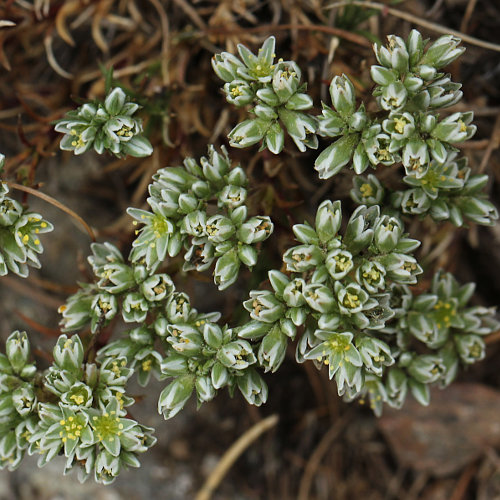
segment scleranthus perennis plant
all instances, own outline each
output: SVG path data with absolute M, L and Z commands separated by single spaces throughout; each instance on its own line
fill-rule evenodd
M 374 46 L 377 63 L 370 69 L 377 112 L 367 103 L 357 103 L 354 85 L 346 75 L 334 76 L 329 85 L 331 104 L 322 103 L 322 114 L 316 115 L 298 64 L 276 58 L 274 36 L 267 39 L 256 54 L 239 44 L 238 57 L 227 52 L 214 55 L 211 66 L 224 83 L 223 90 L 227 102 L 248 110 L 250 117 L 229 131 L 229 144 L 237 149 L 257 145 L 275 154 L 283 153 L 287 134 L 300 150 L 323 148 L 312 167 L 325 180 L 352 166 L 354 210 L 344 201 L 327 199 L 318 203 L 313 217 L 303 223 L 293 224 L 303 214 L 291 204 L 281 203 L 290 211 L 275 214 L 259 188 L 252 185 L 252 169 L 232 160 L 226 148 L 208 145 L 208 155 L 156 170 L 148 187 L 147 207 L 128 207 L 133 232 L 128 243 L 93 242 L 88 262 L 94 275 L 59 307 L 61 332 L 53 351 L 53 362 L 44 370 L 31 361 L 29 336 L 16 330 L 6 341 L 6 355 L 0 356 L 0 464 L 13 469 L 25 454 L 38 454 L 41 467 L 58 455 L 66 456 L 65 473 L 76 467 L 83 481 L 89 476 L 108 485 L 126 467 L 139 465 L 138 457 L 154 444 L 153 430 L 135 421 L 126 410 L 135 402 L 126 387 L 133 376 L 143 388 L 154 378 L 164 382 L 158 398 L 157 410 L 167 420 L 180 413 L 193 395 L 199 405 L 214 398 L 220 388 L 241 393 L 249 404 L 264 405 L 269 393 L 263 374 L 279 370 L 293 344 L 297 363 L 311 363 L 326 370 L 344 400 L 366 402 L 380 416 L 384 404 L 400 409 L 409 393 L 424 405 L 429 404 L 431 385 L 448 386 L 463 368 L 485 357 L 485 337 L 498 327 L 493 308 L 469 305 L 475 284 L 460 285 L 450 272 L 438 271 L 427 283 L 419 281 L 427 270 L 414 256 L 422 243 L 408 233 L 410 215 L 429 216 L 436 222 L 493 224 L 498 212 L 482 191 L 489 177 L 474 174 L 455 146 L 475 134 L 471 112 L 439 113 L 461 100 L 460 86 L 441 70 L 463 52 L 455 38 L 447 35 L 430 44 L 414 29 L 406 40 L 390 35 L 387 47 Z M 56 124 L 56 130 L 65 134 L 59 147 L 79 155 L 91 150 L 140 157 L 152 154 L 152 146 L 142 134 L 142 122 L 134 116 L 139 107 L 117 86 L 101 101 L 84 104 Z M 51 230 L 53 226 L 8 198 L 5 186 L 0 197 L 0 249 L 5 268 L 23 275 L 40 247 L 37 234 Z M 219 292 L 243 283 L 252 271 L 239 311 L 221 321 L 221 312 L 200 312 L 179 284 L 181 276 L 210 273 Z M 279 259 L 274 260 L 270 249 L 275 227 L 291 234 Z M 368 167 L 376 172 L 395 166 L 398 187 L 390 189 Z

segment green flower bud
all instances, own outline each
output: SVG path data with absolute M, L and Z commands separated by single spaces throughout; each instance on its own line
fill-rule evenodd
M 213 366 L 211 370 L 211 380 L 213 387 L 217 390 L 223 387 L 229 383 L 230 378 L 228 369 L 224 365 L 217 361 Z
M 370 69 L 370 74 L 373 81 L 379 85 L 383 86 L 387 86 L 392 83 L 394 83 L 397 79 L 397 72 L 390 68 L 384 67 L 385 66 L 372 65 Z
M 255 370 L 249 369 L 244 372 L 242 376 L 236 379 L 239 390 L 243 395 L 249 404 L 259 406 L 267 401 L 268 391 L 268 387 L 262 378 Z
M 400 220 L 394 217 L 390 217 L 384 214 L 377 222 L 374 228 L 374 242 L 381 254 L 382 253 L 388 253 L 395 249 L 400 240 L 404 229 Z
M 403 370 L 396 367 L 392 367 L 387 370 L 386 386 L 385 384 L 388 400 L 388 404 L 392 407 L 400 409 L 404 403 L 408 389 L 408 380 Z
M 224 290 L 233 284 L 237 279 L 240 266 L 240 261 L 236 250 L 232 249 L 220 257 L 217 261 L 214 272 L 214 283 L 218 286 L 219 290 Z
M 237 250 L 238 256 L 241 262 L 248 267 L 251 268 L 257 264 L 258 257 L 258 253 L 256 249 L 248 245 L 238 245 Z
M 281 330 L 277 324 L 266 335 L 261 342 L 258 353 L 258 359 L 260 364 L 264 369 L 265 372 L 271 371 L 273 373 L 280 367 L 285 357 L 288 340 L 287 336 Z
M 30 355 L 30 344 L 26 332 L 21 332 L 16 330 L 9 335 L 6 342 L 6 354 L 9 362 L 12 368 L 15 373 L 20 373 L 21 371 L 27 363 Z
M 295 224 L 292 228 L 296 238 L 300 242 L 306 244 L 319 244 L 318 237 L 316 232 L 310 225 L 306 223 L 307 224 Z
M 322 243 L 326 243 L 336 236 L 341 225 L 342 217 L 341 204 L 339 200 L 333 202 L 329 200 L 324 200 L 319 206 L 316 213 L 315 226 L 317 235 Z
M 416 29 L 412 29 L 410 33 L 407 40 L 406 44 L 408 51 L 410 59 L 410 67 L 415 66 L 420 60 L 423 54 L 424 43 L 423 42 L 422 36 Z
M 222 53 L 214 55 L 212 59 L 212 66 L 215 72 L 218 77 L 226 82 L 230 82 L 238 78 L 237 70 L 244 67 L 243 63 L 239 59 L 233 55 L 226 52 L 222 52 Z
M 104 106 L 107 112 L 111 115 L 115 115 L 119 114 L 126 100 L 126 94 L 121 88 L 117 87 L 110 91 L 106 98 L 104 102 Z
M 54 363 L 62 370 L 65 370 L 71 373 L 79 373 L 82 368 L 84 353 L 83 345 L 79 336 L 75 335 L 69 338 L 65 335 L 61 335 L 58 340 L 53 350 Z
M 329 89 L 333 106 L 337 112 L 339 112 L 341 116 L 346 117 L 352 115 L 355 109 L 355 103 L 356 99 L 355 94 L 355 90 L 353 85 L 347 76 L 344 74 L 341 76 L 337 76 L 332 79 Z
M 284 132 L 279 123 L 276 121 L 270 125 L 265 135 L 265 145 L 271 153 L 275 154 L 279 154 L 283 150 L 284 144 Z
M 420 63 L 427 64 L 437 69 L 439 69 L 449 64 L 461 55 L 466 49 L 462 47 L 458 47 L 458 45 L 461 41 L 460 39 L 451 35 L 443 35 L 431 44 Z
M 283 299 L 288 307 L 298 307 L 302 306 L 307 302 L 303 294 L 306 286 L 305 280 L 298 278 L 289 282 L 288 285 L 284 288 L 283 295 Z
M 216 391 L 212 383 L 210 375 L 205 376 L 197 376 L 195 383 L 195 387 L 198 399 L 198 401 L 203 402 L 211 400 L 215 395 Z
M 265 135 L 271 124 L 270 120 L 259 118 L 249 119 L 242 122 L 232 129 L 228 136 L 231 147 L 243 148 L 251 146 L 259 142 Z
M 355 149 L 359 141 L 359 134 L 349 134 L 339 139 L 324 150 L 321 153 L 316 160 L 314 168 L 318 171 L 320 179 L 327 179 L 337 174 L 351 159 Z
M 175 416 L 178 412 L 182 410 L 187 401 L 190 397 L 193 391 L 195 383 L 195 378 L 191 375 L 185 375 L 177 378 L 161 391 L 158 402 L 158 412 L 163 415 L 165 419 L 169 419 Z
M 160 368 L 162 374 L 169 376 L 176 376 L 186 374 L 188 371 L 188 358 L 180 354 L 175 353 L 171 354 L 161 361 Z

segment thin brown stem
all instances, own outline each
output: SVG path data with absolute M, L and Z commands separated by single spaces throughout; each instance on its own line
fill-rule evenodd
M 54 198 L 46 194 L 32 188 L 15 183 L 7 181 L 9 187 L 17 190 L 31 194 L 51 204 L 56 207 L 65 212 L 75 219 L 84 227 L 86 231 L 89 235 L 93 242 L 97 241 L 95 235 L 91 228 L 82 217 L 80 217 L 77 213 Z

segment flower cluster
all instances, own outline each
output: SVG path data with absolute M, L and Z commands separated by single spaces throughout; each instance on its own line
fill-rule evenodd
M 117 87 L 109 91 L 104 102 L 96 101 L 92 103 L 85 103 L 77 109 L 68 112 L 65 117 L 56 123 L 55 130 L 64 134 L 60 144 L 62 150 L 73 151 L 75 155 L 80 155 L 92 148 L 99 154 L 107 151 L 119 157 L 128 155 L 136 157 L 143 157 L 151 155 L 153 149 L 148 139 L 142 135 L 142 120 L 133 116 L 140 107 L 137 103 L 130 102 L 126 94 L 121 88 Z
M 267 386 L 256 370 L 257 358 L 248 342 L 237 337 L 236 332 L 226 326 L 221 327 L 215 323 L 220 317 L 219 313 L 199 314 L 195 309 L 189 308 L 183 315 L 179 314 L 175 319 L 159 316 L 150 329 L 141 328 L 130 333 L 130 339 L 109 344 L 104 351 L 105 355 L 126 353 L 135 359 L 131 366 L 140 365 L 139 370 L 148 371 L 154 368 L 161 374 L 161 379 L 166 377 L 174 379 L 159 393 L 158 410 L 167 419 L 172 418 L 182 409 L 195 390 L 198 404 L 211 400 L 219 389 L 227 387 L 232 395 L 237 387 L 248 402 L 258 406 L 267 400 Z M 153 344 L 137 346 L 138 332 L 142 337 L 141 342 L 159 337 L 165 357 L 154 351 Z
M 321 179 L 331 178 L 349 164 L 358 176 L 369 167 L 388 166 L 401 163 L 406 174 L 402 180 L 410 188 L 396 191 L 391 198 L 392 205 L 404 214 L 429 215 L 436 221 L 450 220 L 457 226 L 464 225 L 464 218 L 482 225 L 492 225 L 498 217 L 497 210 L 481 191 L 489 178 L 484 175 L 472 175 L 464 158 L 457 158 L 457 150 L 454 145 L 470 139 L 475 133 L 472 112 L 456 112 L 442 118 L 438 112 L 457 103 L 462 98 L 461 85 L 451 81 L 450 75 L 442 72 L 442 68 L 460 56 L 465 49 L 458 47 L 460 40 L 450 35 L 443 36 L 428 46 L 418 31 L 413 30 L 407 40 L 390 34 L 387 46 L 373 45 L 378 64 L 371 66 L 371 78 L 376 84 L 373 93 L 380 109 L 376 114 L 368 112 L 365 103 L 357 105 L 354 85 L 346 75 L 333 77 L 329 89 L 332 106 L 322 103 L 322 114 L 318 117 L 298 112 L 294 116 L 300 125 L 301 137 L 311 138 L 311 145 L 317 148 L 317 135 L 336 140 L 320 153 L 314 164 Z M 252 111 L 257 117 L 238 124 L 229 135 L 232 145 L 238 147 L 250 146 L 264 139 L 263 146 L 274 152 L 282 151 L 283 139 L 279 140 L 277 149 L 274 128 L 280 131 L 279 118 L 299 146 L 303 143 L 296 140 L 298 125 L 290 125 L 288 100 L 284 106 L 279 91 L 294 103 L 296 99 L 308 104 L 303 109 L 312 108 L 312 102 L 304 93 L 306 88 L 300 85 L 300 71 L 295 62 L 279 63 L 293 69 L 285 72 L 273 63 L 274 38 L 270 37 L 264 44 L 257 58 L 241 45 L 237 48 L 244 63 L 229 53 L 217 54 L 213 60 L 213 67 L 218 76 L 227 82 L 224 88 L 228 101 L 240 106 L 257 103 Z M 363 204 L 370 203 L 371 194 L 364 196 L 355 195 Z M 253 65 L 257 65 L 264 72 L 258 76 Z M 358 187 L 368 183 L 353 180 Z M 234 97 L 244 87 L 243 95 Z M 250 81 L 240 81 L 244 76 Z
M 395 313 L 391 306 L 390 283 L 413 284 L 422 270 L 411 253 L 421 243 L 406 236 L 402 222 L 398 218 L 381 215 L 379 207 L 360 207 L 352 214 L 343 235 L 339 234 L 342 217 L 340 202 L 326 201 L 319 206 L 316 216 L 315 228 L 307 224 L 294 225 L 293 231 L 301 244 L 286 251 L 282 258 L 289 275 L 275 270 L 268 272 L 273 291 L 251 291 L 249 300 L 243 304 L 250 313 L 251 321 L 239 329 L 238 334 L 241 338 L 256 340 L 261 338 L 258 353 L 259 362 L 266 370 L 275 371 L 284 359 L 288 339 L 296 339 L 297 327 L 305 325 L 305 332 L 299 341 L 297 351 L 297 360 L 314 359 L 324 360 L 329 366 L 330 378 L 335 377 L 340 395 L 348 388 L 362 389 L 364 373 L 362 356 L 354 342 L 363 339 L 368 344 L 377 343 L 379 349 L 385 353 L 385 359 L 376 366 L 378 370 L 393 362 L 389 346 L 368 336 L 363 332 L 382 330 Z M 373 369 L 367 360 L 367 369 Z
M 18 202 L 6 195 L 9 191 L 7 184 L 0 181 L 0 276 L 4 276 L 10 271 L 22 277 L 27 277 L 29 273 L 29 267 L 40 268 L 39 254 L 43 253 L 43 246 L 40 239 L 40 235 L 53 230 L 52 224 L 44 219 L 40 214 L 28 211 Z M 0 155 L 0 169 L 3 162 L 3 155 Z
M 126 367 L 126 358 L 104 358 L 100 364 L 84 363 L 84 350 L 80 338 L 61 335 L 53 351 L 54 363 L 44 372 L 39 372 L 34 364 L 29 363 L 30 347 L 27 335 L 16 331 L 9 336 L 6 343 L 6 355 L 0 355 L 0 399 L 2 430 L 0 434 L 0 468 L 8 467 L 11 471 L 19 465 L 25 453 L 39 455 L 38 465 L 41 467 L 61 453 L 66 457 L 65 473 L 76 467 L 79 472 L 79 479 L 83 481 L 92 475 L 96 481 L 108 484 L 114 480 L 123 469 L 140 466 L 137 456 L 152 446 L 155 442 L 151 429 L 141 425 L 126 416 L 125 408 L 135 401 L 125 393 L 125 385 L 133 371 Z
M 322 115 L 319 119 L 319 134 L 326 137 L 341 137 L 322 152 L 316 160 L 315 167 L 322 178 L 331 177 L 351 161 L 356 174 L 360 174 L 370 166 L 391 165 L 401 161 L 408 176 L 413 176 L 420 179 L 428 173 L 431 158 L 438 164 L 442 165 L 450 152 L 455 151 L 452 145 L 471 138 L 477 128 L 471 124 L 473 113 L 454 113 L 441 120 L 437 111 L 455 104 L 461 97 L 460 84 L 452 83 L 449 75 L 438 71 L 456 58 L 465 50 L 457 47 L 459 40 L 449 36 L 442 36 L 425 50 L 425 44 L 419 32 L 413 29 L 406 41 L 390 34 L 387 47 L 374 46 L 375 55 L 379 64 L 371 66 L 371 76 L 376 85 L 373 93 L 386 117 L 373 119 L 366 113 L 364 103 L 356 110 L 355 88 L 347 76 L 337 76 L 331 81 L 330 94 L 333 108 L 324 105 Z
M 309 148 L 315 149 L 319 146 L 316 134 L 317 125 L 316 118 L 305 112 L 313 107 L 312 99 L 305 93 L 306 85 L 301 83 L 301 70 L 295 62 L 280 59 L 275 63 L 275 39 L 272 35 L 264 43 L 256 56 L 243 45 L 237 45 L 240 59 L 229 53 L 225 52 L 215 55 L 212 60 L 212 65 L 217 76 L 226 82 L 223 89 L 228 102 L 238 107 L 249 107 L 253 118 L 244 121 L 232 129 L 229 136 L 231 146 L 241 148 L 251 146 L 262 141 L 261 149 L 267 149 L 277 155 L 284 148 L 285 129 L 301 152 Z
M 371 406 L 379 416 L 384 402 L 396 407 L 401 407 L 408 390 L 423 404 L 429 403 L 429 384 L 440 381 L 443 386 L 455 379 L 460 362 L 470 364 L 484 357 L 484 342 L 481 337 L 498 327 L 493 309 L 478 307 L 465 307 L 474 290 L 473 283 L 460 287 L 451 274 L 436 273 L 430 292 L 415 296 L 407 285 L 416 283 L 416 277 L 422 270 L 410 253 L 420 244 L 407 236 L 399 218 L 381 215 L 377 204 L 370 207 L 361 206 L 352 215 L 343 236 L 338 233 L 341 222 L 340 202 L 325 201 L 318 207 L 315 228 L 305 224 L 294 225 L 293 230 L 301 245 L 290 248 L 283 256 L 287 274 L 275 270 L 268 272 L 272 290 L 253 290 L 244 305 L 252 317 L 248 323 L 237 329 L 239 338 L 254 341 L 259 363 L 266 371 L 276 371 L 284 360 L 288 340 L 296 338 L 299 325 L 305 328 L 297 342 L 296 361 L 312 360 L 319 366 L 327 364 L 330 378 L 335 378 L 339 394 L 350 400 L 369 396 Z
M 401 408 L 409 391 L 423 405 L 429 404 L 430 398 L 429 386 L 435 382 L 441 387 L 446 387 L 454 380 L 461 365 L 466 366 L 485 358 L 485 344 L 483 337 L 498 329 L 500 324 L 495 318 L 495 309 L 478 306 L 466 306 L 475 289 L 474 282 L 460 286 L 456 280 L 450 273 L 438 272 L 434 277 L 429 291 L 416 295 L 406 286 L 392 285 L 392 300 L 395 316 L 379 333 L 390 343 L 396 362 L 386 370 L 385 374 L 371 374 L 363 390 L 356 394 L 351 391 L 347 395 L 348 400 L 359 396 L 361 402 L 367 394 L 372 408 L 378 416 L 382 410 L 382 404 L 386 403 L 395 408 Z
M 350 193 L 352 198 L 356 203 L 368 205 L 391 205 L 403 213 L 421 216 L 429 215 L 436 221 L 449 220 L 457 226 L 463 226 L 465 219 L 483 225 L 493 225 L 498 217 L 498 212 L 495 206 L 488 200 L 482 190 L 489 180 L 488 175 L 472 175 L 465 157 L 457 159 L 455 153 L 450 153 L 444 165 L 438 165 L 433 159 L 426 175 L 418 180 L 415 176 L 405 176 L 403 180 L 410 188 L 389 193 L 372 173 L 365 177 L 361 175 L 353 177 L 353 188 Z
M 165 274 L 148 275 L 145 267 L 141 265 L 127 266 L 117 248 L 108 243 L 96 244 L 92 245 L 93 254 L 89 259 L 97 278 L 96 284 L 83 286 L 81 290 L 69 298 L 68 302 L 60 308 L 63 317 L 61 322 L 64 331 L 76 331 L 90 322 L 92 332 L 105 325 L 120 311 L 124 322 L 142 325 L 127 331 L 123 337 L 104 346 L 98 353 L 98 358 L 101 362 L 101 372 L 109 365 L 126 373 L 125 382 L 132 373 L 136 374 L 140 384 L 144 386 L 148 383 L 152 374 L 159 380 L 169 376 L 175 379 L 161 392 L 157 409 L 168 419 L 182 409 L 195 389 L 199 403 L 214 398 L 217 389 L 228 386 L 231 392 L 237 387 L 249 402 L 259 405 L 267 399 L 267 387 L 258 373 L 253 369 L 257 359 L 249 343 L 238 338 L 231 328 L 218 326 L 216 322 L 220 319 L 220 313 L 200 313 L 191 306 L 189 298 L 185 293 L 177 292 L 171 278 Z M 50 391 L 67 390 L 82 378 L 79 373 L 76 379 L 65 374 L 63 383 L 57 378 L 56 383 L 49 383 Z
M 206 271 L 215 261 L 214 280 L 220 290 L 224 290 L 236 281 L 241 263 L 251 268 L 256 264 L 258 255 L 255 246 L 269 237 L 273 230 L 273 224 L 268 216 L 248 217 L 247 198 L 247 175 L 241 166 L 231 167 L 231 161 L 224 147 L 219 154 L 212 145 L 208 147 L 208 157 L 202 157 L 199 164 L 192 158 L 185 159 L 183 166 L 162 168 L 153 176 L 154 181 L 149 187 L 150 196 L 147 201 L 152 211 L 129 208 L 128 213 L 135 219 L 134 224 L 145 224 L 138 230 L 129 259 L 135 263 L 144 263 L 149 271 L 155 270 L 167 255 L 173 257 L 186 247 L 184 270 Z M 216 203 L 218 211 L 211 216 L 211 203 Z

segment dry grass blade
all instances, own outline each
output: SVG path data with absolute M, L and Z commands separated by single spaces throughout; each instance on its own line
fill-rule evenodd
M 327 6 L 326 9 L 332 9 L 348 5 L 354 5 L 376 9 L 382 12 L 384 15 L 389 14 L 393 16 L 410 22 L 436 32 L 455 36 L 460 38 L 463 42 L 483 48 L 495 51 L 500 52 L 500 45 L 478 39 L 456 30 L 426 20 L 422 18 L 406 12 L 391 8 L 384 4 L 374 2 L 357 0 L 353 0 L 351 1 L 343 1 L 334 3 Z
M 322 438 L 318 445 L 312 454 L 307 464 L 303 475 L 301 479 L 297 500 L 308 500 L 309 497 L 313 479 L 324 456 L 327 452 L 332 442 L 335 440 L 347 423 L 347 419 L 344 417 L 336 422 Z
M 233 29 L 211 28 L 206 30 L 206 34 L 223 34 L 227 35 L 245 33 L 272 33 L 280 31 L 289 31 L 293 30 L 304 31 L 317 31 L 339 37 L 365 47 L 371 47 L 371 43 L 365 38 L 349 31 L 334 27 L 314 24 L 309 24 L 305 25 L 299 24 L 287 24 L 273 25 L 268 24 L 250 28 Z
M 257 423 L 242 435 L 225 453 L 220 460 L 212 473 L 197 494 L 195 500 L 209 500 L 217 487 L 233 464 L 246 449 L 262 434 L 276 425 L 279 419 L 278 415 L 272 415 Z
M 36 190 L 32 188 L 8 181 L 7 183 L 10 188 L 16 189 L 33 195 L 49 203 L 70 215 L 70 216 L 74 218 L 83 226 L 90 237 L 94 242 L 97 240 L 93 231 L 83 218 L 54 198 L 46 194 Z
M 44 45 L 46 52 L 48 62 L 54 71 L 64 78 L 68 79 L 72 79 L 73 75 L 62 68 L 56 60 L 53 52 L 52 45 L 53 38 L 51 33 L 47 32 L 46 36 L 44 38 Z
M 151 3 L 157 11 L 160 19 L 161 25 L 162 36 L 161 59 L 162 79 L 163 85 L 167 86 L 170 83 L 169 78 L 168 66 L 169 52 L 169 29 L 168 18 L 166 13 L 164 9 L 159 0 L 150 0 Z

